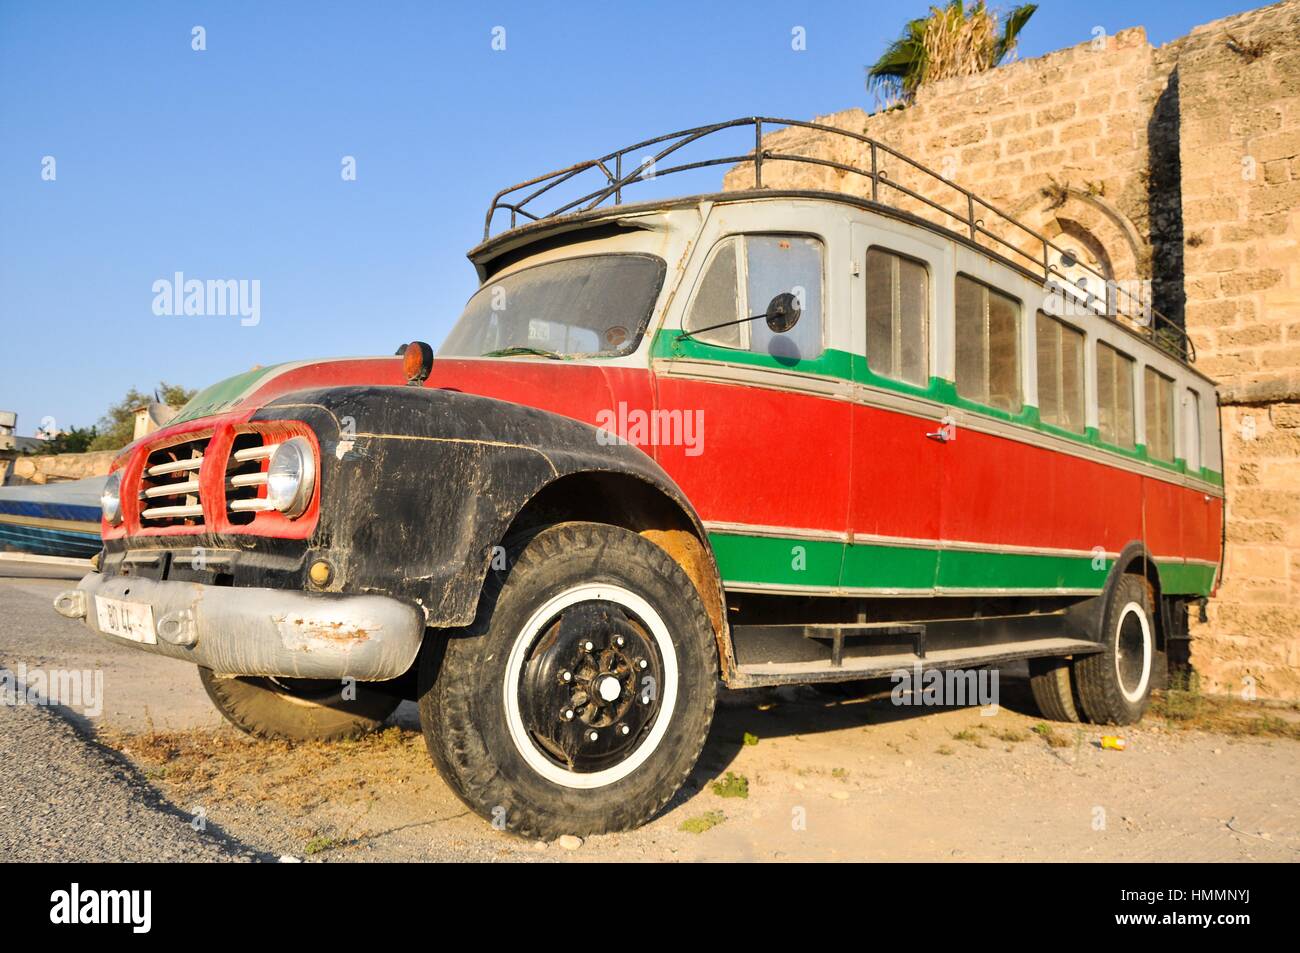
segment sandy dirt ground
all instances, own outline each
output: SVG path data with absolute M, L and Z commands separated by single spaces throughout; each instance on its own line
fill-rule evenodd
M 596 861 L 947 860 L 1123 860 L 1292 861 L 1300 859 L 1300 711 L 1251 705 L 1213 706 L 1213 719 L 1165 706 L 1171 717 L 1149 716 L 1141 726 L 1122 730 L 1126 751 L 1104 750 L 1096 727 L 1043 724 L 1021 680 L 1004 676 L 1001 707 L 992 715 L 975 708 L 896 707 L 885 694 L 833 699 L 807 689 L 721 693 L 718 718 L 700 762 L 685 788 L 661 815 L 639 831 L 590 838 L 576 850 L 514 838 L 469 812 L 437 777 L 424 748 L 413 704 L 403 704 L 385 732 L 354 743 L 294 746 L 254 741 L 223 725 L 188 665 L 103 643 L 48 609 L 63 581 L 7 576 L 0 568 L 0 666 L 101 670 L 104 686 L 102 713 L 88 718 L 74 706 L 53 709 L 77 725 L 85 744 L 118 753 L 165 802 L 176 824 L 198 815 L 257 854 L 327 861 L 434 860 Z

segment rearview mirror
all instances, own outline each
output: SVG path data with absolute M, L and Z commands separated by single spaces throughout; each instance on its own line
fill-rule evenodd
M 796 296 L 790 292 L 782 292 L 771 299 L 765 313 L 766 324 L 773 333 L 785 333 L 793 329 L 798 322 L 802 313 Z

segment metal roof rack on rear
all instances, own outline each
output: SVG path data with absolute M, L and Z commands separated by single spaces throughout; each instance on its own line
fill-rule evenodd
M 784 162 L 817 166 L 864 177 L 870 182 L 870 202 L 909 213 L 924 224 L 955 234 L 1012 265 L 1030 273 L 1096 313 L 1127 324 L 1170 355 L 1189 363 L 1195 361 L 1195 347 L 1183 328 L 1154 308 L 1141 282 L 1137 290 L 1110 279 L 1040 233 L 994 205 L 919 162 L 863 134 L 819 123 L 768 117 L 745 117 L 662 135 L 517 183 L 496 193 L 485 217 L 484 240 L 490 239 L 496 214 L 504 209 L 510 212 L 510 228 L 518 227 L 520 218 L 533 222 L 622 203 L 624 188 L 677 173 L 711 167 L 752 165 L 754 189 L 763 189 L 764 163 Z M 869 158 L 866 167 L 817 156 L 778 152 L 762 147 L 765 127 L 769 132 L 788 127 L 800 127 L 856 141 Z M 715 156 L 663 167 L 658 163 L 685 147 L 716 133 L 749 126 L 753 128 L 753 150 L 740 154 Z M 557 188 L 593 171 L 601 183 L 596 188 L 551 206 Z M 1104 292 L 1104 298 L 1069 278 L 1050 260 L 1053 252 L 1068 265 L 1095 279 Z M 624 159 L 655 146 L 656 152 L 630 164 Z M 885 165 L 898 162 L 902 174 L 891 175 Z

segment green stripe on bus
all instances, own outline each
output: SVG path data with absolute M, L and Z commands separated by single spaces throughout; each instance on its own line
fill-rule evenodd
M 1100 591 L 1104 586 L 1113 561 L 1089 556 L 1076 556 L 955 550 L 945 550 L 939 556 L 939 586 L 946 588 L 996 589 L 1062 589 Z
M 805 360 L 775 357 L 769 354 L 710 345 L 692 338 L 681 338 L 681 331 L 657 331 L 652 344 L 652 357 L 660 359 L 678 358 L 720 361 L 735 364 L 824 376 L 846 380 L 853 380 L 855 358 L 866 360 L 847 352 L 827 347 L 818 358 Z M 924 393 L 922 388 L 909 388 L 910 393 Z
M 723 580 L 729 581 L 833 588 L 839 584 L 844 545 L 837 541 L 821 541 L 725 534 L 709 534 Z
M 847 547 L 844 556 L 844 585 L 861 587 L 911 590 L 925 590 L 934 588 L 937 562 L 940 554 L 935 549 L 869 544 L 854 544 Z
M 1162 593 L 1173 594 L 1208 595 L 1212 589 L 1217 567 L 1194 563 L 1158 562 Z
M 709 534 L 722 578 L 730 585 L 750 584 L 832 590 L 839 587 L 888 590 L 928 591 L 938 586 L 947 589 L 1042 591 L 1063 589 L 1100 592 L 1114 560 L 1097 560 L 1089 556 L 1060 555 L 892 546 L 872 543 L 847 545 L 831 540 L 813 540 L 728 533 Z M 1208 594 L 1213 582 L 1215 567 L 1164 560 L 1157 565 L 1164 594 Z

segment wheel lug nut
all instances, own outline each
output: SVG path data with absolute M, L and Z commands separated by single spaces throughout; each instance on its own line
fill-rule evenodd
M 594 649 L 594 645 L 592 641 L 586 641 L 584 644 L 585 651 L 590 652 Z
M 648 660 L 643 659 L 638 662 L 639 668 L 644 669 L 648 667 Z
M 630 732 L 630 728 L 626 725 L 620 725 L 619 729 L 621 734 L 627 736 Z
M 618 647 L 623 647 L 625 643 L 625 639 L 621 635 L 616 637 L 615 642 Z
M 590 741 L 594 742 L 598 740 L 598 732 L 593 730 L 589 733 L 588 737 Z
M 564 682 L 570 682 L 572 679 L 572 675 L 569 671 L 565 671 L 561 673 L 561 677 Z
M 575 714 L 574 710 L 571 708 L 565 710 L 563 714 L 564 720 L 571 720 L 574 718 Z

